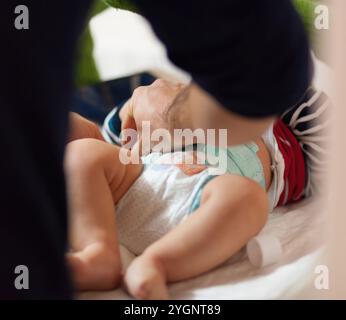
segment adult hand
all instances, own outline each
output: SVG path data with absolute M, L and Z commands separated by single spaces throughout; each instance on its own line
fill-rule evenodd
M 181 128 L 180 120 L 176 116 L 176 112 L 172 113 L 171 110 L 173 106 L 177 107 L 177 103 L 184 98 L 184 94 L 189 86 L 178 83 L 173 83 L 162 79 L 158 79 L 148 86 L 141 86 L 135 89 L 132 96 L 125 104 L 120 112 L 119 116 L 122 121 L 122 130 L 131 128 L 136 130 L 141 131 L 141 122 L 146 121 L 150 121 L 154 129 L 160 128 L 164 128 L 169 130 L 175 127 L 177 128 Z M 169 117 L 173 115 L 175 117 Z
M 162 79 L 158 79 L 152 84 L 148 86 L 142 86 L 135 89 L 133 95 L 125 104 L 121 110 L 119 116 L 122 122 L 122 131 L 126 129 L 133 129 L 137 131 L 138 137 L 138 142 L 133 148 L 140 147 L 144 121 L 152 133 L 156 129 L 164 129 L 173 136 L 173 130 L 193 127 L 192 126 L 189 115 L 189 109 L 184 107 L 184 103 L 188 90 L 188 86 L 183 84 L 170 82 Z M 151 150 L 144 150 L 145 154 Z M 149 148 L 153 147 L 152 143 Z
M 174 129 L 201 129 L 205 131 L 209 129 L 216 129 L 216 141 L 218 141 L 218 129 L 227 129 L 227 145 L 233 145 L 246 143 L 252 140 L 258 139 L 261 135 L 275 119 L 274 117 L 260 118 L 247 118 L 231 112 L 222 106 L 211 96 L 195 84 L 188 85 L 176 84 L 160 79 L 155 81 L 152 85 L 139 87 L 135 90 L 133 95 L 127 102 L 121 111 L 119 115 L 122 122 L 122 130 L 127 129 L 136 129 L 139 137 L 136 147 L 140 145 L 143 121 L 150 121 L 150 128 L 151 132 L 155 129 L 166 129 L 172 134 Z

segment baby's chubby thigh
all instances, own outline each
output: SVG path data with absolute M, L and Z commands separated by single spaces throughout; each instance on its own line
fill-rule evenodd
M 241 231 L 246 233 L 248 238 L 252 237 L 259 232 L 267 220 L 269 207 L 267 194 L 260 184 L 255 181 L 245 177 L 233 174 L 223 174 L 209 181 L 204 188 L 202 192 L 200 205 L 204 212 L 208 212 L 212 218 L 221 221 L 232 220 L 238 215 L 244 222 L 244 230 Z
M 76 172 L 85 177 L 92 176 L 95 171 L 101 171 L 105 176 L 107 180 L 113 197 L 114 203 L 117 203 L 141 174 L 143 167 L 141 163 L 135 164 L 131 163 L 127 164 L 122 162 L 121 159 L 120 152 L 125 152 L 119 147 L 100 140 L 89 138 L 71 141 L 66 147 L 65 168 L 67 175 L 76 175 Z

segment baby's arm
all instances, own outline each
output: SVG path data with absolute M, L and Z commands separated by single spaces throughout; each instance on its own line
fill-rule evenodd
M 97 125 L 91 121 L 90 121 L 76 113 L 70 111 L 69 116 L 69 126 L 70 130 L 69 131 L 68 142 L 70 142 L 74 140 L 86 138 L 91 138 L 100 140 L 104 141 L 103 137 Z
M 234 175 L 224 175 L 213 179 L 207 184 L 202 193 L 201 206 L 187 218 L 187 220 L 152 245 L 138 258 L 131 264 L 125 275 L 125 282 L 129 292 L 135 297 L 145 299 L 159 299 L 168 297 L 166 283 L 184 280 L 207 272 L 225 261 L 243 247 L 247 241 L 259 232 L 267 220 L 268 208 L 267 195 L 260 185 L 250 179 Z

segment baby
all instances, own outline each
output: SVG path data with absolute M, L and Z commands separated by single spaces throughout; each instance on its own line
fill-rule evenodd
M 281 119 L 259 139 L 251 143 L 227 149 L 227 172 L 222 175 L 210 175 L 207 165 L 176 164 L 175 160 L 182 152 L 147 155 L 141 164 L 123 164 L 119 159 L 120 147 L 104 142 L 101 134 L 85 119 L 72 113 L 72 141 L 67 146 L 65 168 L 67 177 L 70 219 L 69 239 L 71 251 L 66 254 L 76 288 L 80 290 L 103 290 L 115 288 L 122 283 L 133 297 L 141 299 L 168 299 L 167 284 L 195 277 L 212 269 L 224 262 L 237 252 L 262 229 L 271 210 L 281 202 L 300 199 L 303 195 L 305 179 L 305 165 L 300 146 Z M 138 256 L 130 265 L 123 276 L 119 250 L 119 242 Z M 288 154 L 295 167 L 290 166 L 291 174 L 285 168 L 285 159 Z M 296 181 L 283 182 L 285 176 L 297 176 Z M 196 156 L 196 151 L 186 151 Z M 283 147 L 279 140 L 285 142 Z

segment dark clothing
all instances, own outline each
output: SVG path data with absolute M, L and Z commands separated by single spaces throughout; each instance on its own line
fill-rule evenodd
M 0 1 L 0 37 L 2 44 L 0 51 L 2 65 L 0 80 L 0 171 L 1 194 L 0 192 L 0 298 L 72 298 L 72 292 L 63 254 L 66 247 L 66 208 L 65 185 L 63 174 L 63 155 L 67 131 L 67 114 L 73 87 L 73 67 L 76 42 L 85 22 L 89 0 L 58 1 L 33 0 L 31 1 Z M 15 6 L 25 4 L 29 10 L 29 30 L 17 30 L 13 24 L 16 16 L 14 12 Z M 26 265 L 29 270 L 29 290 L 17 290 L 14 285 L 15 278 L 19 275 L 14 273 L 16 265 Z
M 0 298 L 71 298 L 72 294 L 69 278 L 64 265 L 64 252 L 66 248 L 66 207 L 65 184 L 63 173 L 63 155 L 67 132 L 67 113 L 71 102 L 74 54 L 78 36 L 82 29 L 90 0 L 62 0 L 56 1 L 38 0 L 0 1 L 0 33 L 1 45 L 0 108 L 1 115 L 0 136 L 0 181 L 1 185 L 0 202 Z M 153 24 L 155 31 L 168 47 L 169 56 L 176 64 L 190 72 L 198 84 L 209 92 L 228 109 L 244 115 L 257 117 L 280 113 L 301 97 L 309 81 L 308 63 L 309 57 L 307 40 L 303 32 L 303 27 L 288 0 L 273 1 L 267 0 L 248 2 L 240 0 L 208 1 L 206 5 L 199 1 L 149 1 L 134 1 Z M 14 28 L 15 5 L 26 5 L 29 9 L 29 30 L 18 30 Z M 26 265 L 29 269 L 29 290 L 17 290 L 13 283 L 17 276 L 14 272 L 16 265 Z
M 191 73 L 195 82 L 216 98 L 227 109 L 245 116 L 254 117 L 261 117 L 275 114 L 280 115 L 288 108 L 293 106 L 302 97 L 309 86 L 312 73 L 310 61 L 310 53 L 307 36 L 304 32 L 303 25 L 290 0 L 275 1 L 271 0 L 249 1 L 240 0 L 208 1 L 193 0 L 179 1 L 135 0 L 141 13 L 149 19 L 156 33 L 166 45 L 170 59 L 177 65 Z

